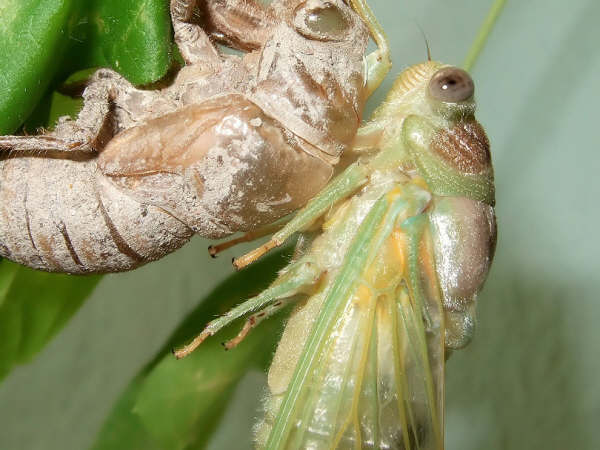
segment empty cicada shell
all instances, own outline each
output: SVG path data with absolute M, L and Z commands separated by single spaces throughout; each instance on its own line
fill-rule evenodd
M 75 273 L 126 271 L 158 258 L 184 244 L 195 233 L 208 238 L 217 238 L 266 225 L 303 205 L 327 183 L 342 152 L 349 146 L 359 125 L 365 99 L 381 77 L 365 80 L 364 53 L 369 33 L 359 14 L 342 0 L 276 0 L 266 7 L 255 1 L 209 1 L 199 13 L 194 0 L 171 0 L 170 7 L 176 41 L 186 63 L 169 87 L 157 91 L 137 89 L 112 70 L 98 70 L 83 93 L 84 106 L 76 120 L 61 118 L 53 132 L 36 136 L 0 136 L 1 161 L 0 212 L 0 255 L 37 269 Z M 205 31 L 245 53 L 241 57 L 219 53 Z

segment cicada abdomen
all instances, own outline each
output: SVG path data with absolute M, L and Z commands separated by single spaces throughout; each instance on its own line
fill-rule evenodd
M 487 275 L 495 247 L 494 187 L 488 140 L 481 126 L 474 119 L 473 81 L 465 71 L 430 61 L 407 69 L 399 77 L 384 104 L 360 132 L 361 148 L 368 150 L 335 179 L 266 244 L 235 262 L 240 268 L 295 233 L 320 225 L 320 234 L 297 257 L 265 292 L 209 324 L 194 345 L 244 313 L 258 311 L 229 346 L 234 345 L 258 322 L 287 302 L 304 297 L 290 317 L 268 374 L 269 393 L 265 402 L 265 419 L 256 427 L 257 446 L 271 450 L 359 448 L 422 449 L 443 449 L 444 397 L 444 364 L 447 350 L 459 348 L 467 344 L 473 332 L 475 299 Z

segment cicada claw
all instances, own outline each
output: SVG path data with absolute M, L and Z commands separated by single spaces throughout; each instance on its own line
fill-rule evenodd
M 240 257 L 233 259 L 232 263 L 236 270 L 240 270 L 245 267 L 249 265 L 261 257 L 269 251 L 277 247 L 283 243 L 273 239 Z
M 213 334 L 205 330 L 197 336 L 188 344 L 178 349 L 172 351 L 176 359 L 181 359 L 187 356 L 195 350 L 204 340 Z
M 280 230 L 289 220 L 288 217 L 252 231 L 247 232 L 240 236 L 225 241 L 215 245 L 210 245 L 208 248 L 209 255 L 214 258 L 224 251 L 236 245 L 247 242 L 251 242 L 262 237 L 269 235 Z
M 272 316 L 276 313 L 295 300 L 295 296 L 287 298 L 281 299 L 256 313 L 252 315 L 247 319 L 239 333 L 233 338 L 223 343 L 226 350 L 229 350 L 234 348 L 244 340 L 252 329 L 259 325 L 262 321 Z

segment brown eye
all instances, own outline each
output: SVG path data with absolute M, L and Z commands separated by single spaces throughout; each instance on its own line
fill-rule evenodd
M 343 39 L 346 35 L 350 25 L 349 21 L 345 14 L 334 4 L 327 2 L 309 2 L 305 3 L 297 9 L 295 13 L 294 26 L 298 32 L 309 39 L 327 41 L 334 41 Z M 317 3 L 316 7 L 311 5 Z
M 448 103 L 457 103 L 465 101 L 471 98 L 474 93 L 474 84 L 472 79 L 466 71 L 455 67 L 447 67 L 437 71 L 430 80 L 429 85 L 429 92 L 432 97 L 437 100 Z

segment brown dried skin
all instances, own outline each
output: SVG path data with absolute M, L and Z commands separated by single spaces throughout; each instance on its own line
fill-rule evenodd
M 266 9 L 263 5 L 243 0 L 215 0 L 201 5 L 202 10 L 201 15 L 203 25 L 212 38 L 226 45 L 245 51 L 257 50 L 265 42 L 273 27 L 277 25 L 277 15 L 272 8 Z
M 281 24 L 275 31 L 272 39 L 267 42 L 261 55 L 262 59 L 257 76 L 257 86 L 251 98 L 268 113 L 282 120 L 290 130 L 327 154 L 336 157 L 349 147 L 361 120 L 364 101 L 363 87 L 365 81 L 361 72 L 355 70 L 360 64 L 354 59 L 358 54 L 348 54 L 348 47 L 353 45 L 351 39 L 357 38 L 361 57 L 364 50 L 362 43 L 367 34 L 350 33 L 341 41 L 308 40 L 294 28 Z M 356 29 L 359 22 L 357 17 L 349 14 Z M 329 61 L 316 70 L 315 62 Z M 306 3 L 319 4 L 323 2 L 312 1 Z M 306 6 L 302 11 L 310 11 Z M 287 41 L 292 45 L 282 45 Z
M 80 273 L 103 272 L 132 269 L 143 263 L 156 259 L 184 244 L 192 235 L 191 230 L 180 221 L 156 207 L 142 204 L 119 190 L 98 172 L 95 161 L 76 161 L 69 159 L 40 158 L 9 158 L 1 162 L 0 209 L 0 237 L 2 255 L 22 264 L 38 269 L 57 272 Z
M 122 133 L 110 142 L 98 159 L 99 169 L 140 202 L 161 207 L 168 211 L 198 233 L 211 238 L 218 238 L 231 233 L 232 229 L 246 231 L 271 222 L 303 205 L 331 176 L 332 166 L 303 152 L 299 147 L 286 139 L 283 126 L 241 95 L 230 95 L 211 100 L 199 105 L 192 105 Z M 178 190 L 171 186 L 182 186 Z
M 76 120 L 62 118 L 52 132 L 38 136 L 0 136 L 0 150 L 8 151 L 0 162 L 0 255 L 42 270 L 76 273 L 127 271 L 182 246 L 194 233 L 214 238 L 263 226 L 303 205 L 328 182 L 339 155 L 349 145 L 360 122 L 364 99 L 363 58 L 368 32 L 356 14 L 341 0 L 275 1 L 267 7 L 251 1 L 211 2 L 201 12 L 193 0 L 171 0 L 171 11 L 176 42 L 187 65 L 179 71 L 172 85 L 158 91 L 137 89 L 113 71 L 102 69 L 93 76 L 83 94 L 84 106 Z M 306 34 L 306 16 L 326 7 L 334 21 L 336 38 L 332 40 L 321 30 L 313 37 Z M 242 49 L 257 49 L 240 57 L 218 53 L 200 24 L 205 24 L 215 33 L 220 32 Z M 224 29 L 225 22 L 216 19 L 217 15 L 237 19 Z

